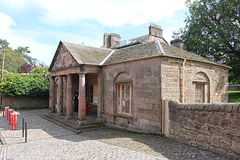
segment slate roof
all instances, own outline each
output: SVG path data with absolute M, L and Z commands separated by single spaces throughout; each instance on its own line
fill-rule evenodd
M 112 49 L 100 48 L 93 47 L 77 44 L 65 42 L 62 42 L 78 63 L 90 64 L 94 64 L 98 65 L 99 64 L 113 51 Z
M 152 36 L 152 37 L 156 37 L 152 35 L 146 35 L 144 36 L 139 37 L 132 39 L 123 41 L 119 42 L 121 43 L 111 48 L 114 49 L 118 49 L 129 46 L 137 44 L 140 44 L 146 42 L 146 40 Z M 168 42 L 162 37 L 157 37 L 159 38 L 166 42 L 168 45 Z M 123 42 L 127 43 L 125 45 L 121 45 L 122 42 Z
M 146 58 L 151 56 L 155 56 L 161 54 L 156 41 L 153 41 L 145 43 L 141 44 L 138 44 L 133 46 L 125 47 L 127 48 L 116 49 L 114 53 L 108 58 L 104 64 L 106 65 L 109 64 L 118 63 L 120 62 L 132 60 L 142 58 Z
M 170 45 L 160 42 L 160 46 L 161 45 L 164 52 L 164 55 L 169 56 L 176 57 L 185 58 L 189 60 L 193 60 L 203 62 L 214 64 L 220 65 L 222 64 L 220 64 L 209 60 L 200 56 L 186 51 Z M 229 66 L 223 65 L 222 66 L 228 67 Z
M 105 65 L 114 64 L 133 60 L 146 58 L 156 56 L 164 56 L 180 58 L 184 58 L 188 60 L 190 60 L 208 63 L 220 66 L 227 68 L 231 68 L 231 67 L 213 62 L 202 57 L 191 53 L 180 49 L 178 48 L 159 41 L 160 40 L 154 40 L 156 41 L 147 42 L 130 46 L 124 47 L 126 48 L 113 49 L 99 48 L 81 45 L 79 44 L 70 43 L 66 42 L 60 42 L 61 45 L 61 43 L 66 46 L 66 47 L 69 52 L 79 64 Z M 59 49 L 58 49 L 51 64 L 50 69 L 50 71 L 52 67 L 56 57 L 59 51 Z

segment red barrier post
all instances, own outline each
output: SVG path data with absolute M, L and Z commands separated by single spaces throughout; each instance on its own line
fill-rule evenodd
M 9 107 L 5 107 L 5 120 L 8 120 L 8 113 Z
M 9 124 L 13 124 L 11 122 L 11 114 L 13 113 L 13 109 L 9 109 L 8 112 L 8 113 Z
M 11 114 L 12 124 L 12 130 L 16 130 L 17 126 L 17 113 L 13 113 Z

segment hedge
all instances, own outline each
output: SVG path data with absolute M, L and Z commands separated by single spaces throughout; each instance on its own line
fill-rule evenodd
M 49 73 L 47 70 L 47 68 L 39 68 L 37 69 L 31 73 L 23 74 L 12 73 L 4 72 L 3 79 L 4 80 L 0 83 L 0 87 L 1 91 L 4 95 L 15 96 L 32 96 L 36 97 L 39 96 L 44 97 L 49 95 Z

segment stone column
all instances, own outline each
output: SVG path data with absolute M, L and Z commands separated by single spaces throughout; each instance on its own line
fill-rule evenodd
M 86 100 L 85 93 L 86 95 L 85 90 L 86 90 L 85 87 L 85 73 L 80 73 L 79 76 L 79 99 L 78 114 L 78 119 L 81 120 L 85 120 L 86 118 Z
M 55 78 L 51 76 L 50 78 L 50 82 L 49 97 L 49 106 L 50 112 L 54 112 L 55 110 Z
M 66 104 L 66 114 L 67 118 L 71 116 L 73 112 L 72 107 L 73 91 L 72 79 L 72 75 L 67 75 L 67 89 Z
M 62 107 L 63 114 L 66 114 L 66 99 L 67 95 L 66 97 L 67 90 L 66 92 L 67 88 L 67 77 L 65 76 L 63 76 L 63 109 Z
M 62 110 L 63 106 L 62 108 L 63 104 L 63 76 L 59 76 L 58 85 L 57 93 L 58 91 L 57 98 L 57 111 L 58 115 L 61 115 L 62 114 Z

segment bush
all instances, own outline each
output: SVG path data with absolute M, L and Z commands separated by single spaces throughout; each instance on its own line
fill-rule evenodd
M 230 91 L 228 92 L 229 98 L 229 103 L 240 103 L 240 91 Z
M 47 68 L 40 68 L 35 70 L 31 73 L 26 74 L 22 74 L 10 73 L 4 72 L 3 79 L 4 80 L 0 83 L 0 87 L 1 91 L 4 95 L 17 96 L 32 96 L 36 97 L 39 96 L 44 97 L 49 95 L 49 73 L 47 70 Z

